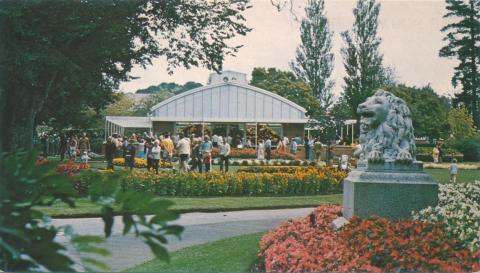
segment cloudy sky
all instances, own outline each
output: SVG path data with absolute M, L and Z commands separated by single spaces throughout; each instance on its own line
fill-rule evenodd
M 450 81 L 456 61 L 438 57 L 438 51 L 444 44 L 440 30 L 444 26 L 446 21 L 442 17 L 445 12 L 445 2 L 441 0 L 382 0 L 379 27 L 379 34 L 382 39 L 381 51 L 384 55 L 384 64 L 395 68 L 399 82 L 418 87 L 430 84 L 437 93 L 444 95 L 452 95 L 454 91 Z M 247 25 L 253 29 L 247 36 L 234 38 L 232 45 L 244 44 L 236 57 L 228 57 L 224 63 L 224 69 L 239 71 L 250 75 L 253 67 L 273 67 L 284 70 L 289 70 L 288 63 L 294 58 L 295 50 L 300 42 L 299 22 L 295 17 L 301 18 L 304 14 L 304 7 L 307 0 L 291 0 L 294 4 L 293 15 L 287 8 L 279 12 L 271 5 L 270 0 L 252 0 L 253 7 L 246 12 Z M 144 70 L 138 66 L 132 71 L 132 75 L 140 78 L 132 81 L 123 83 L 119 89 L 124 92 L 130 92 L 163 82 L 176 82 L 182 84 L 188 81 L 194 81 L 206 84 L 208 76 L 211 72 L 204 68 L 182 69 L 176 69 L 174 75 L 168 75 L 166 71 L 166 61 L 160 58 L 153 61 L 153 65 Z M 326 11 L 330 26 L 334 33 L 334 43 L 335 65 L 332 77 L 336 83 L 334 91 L 337 96 L 342 91 L 344 71 L 340 50 L 343 45 L 340 33 L 351 28 L 353 21 L 352 11 L 355 5 L 355 1 L 345 0 L 326 0 Z M 285 0 L 272 0 L 276 2 Z

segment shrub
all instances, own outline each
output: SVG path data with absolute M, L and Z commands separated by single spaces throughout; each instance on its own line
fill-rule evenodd
M 478 137 L 473 137 L 464 139 L 458 142 L 456 146 L 458 150 L 462 152 L 466 161 L 480 161 L 480 136 L 476 136 Z
M 62 202 L 71 207 L 75 207 L 75 201 L 78 195 L 71 186 L 72 180 L 77 178 L 76 173 L 91 175 L 91 181 L 95 182 L 89 189 L 89 201 L 100 206 L 101 219 L 104 223 L 104 237 L 110 237 L 114 221 L 123 221 L 124 235 L 142 226 L 142 233 L 136 233 L 150 248 L 156 257 L 164 260 L 169 257 L 164 245 L 167 241 L 165 237 L 173 235 L 179 236 L 184 228 L 168 223 L 178 218 L 178 213 L 167 210 L 174 202 L 162 200 L 152 194 L 148 194 L 131 191 L 121 191 L 118 181 L 124 175 L 123 171 L 107 175 L 89 171 L 84 172 L 76 171 L 82 168 L 72 162 L 58 165 L 54 162 L 49 162 L 45 160 L 35 161 L 35 152 L 20 152 L 13 154 L 0 153 L 0 163 L 2 192 L 5 198 L 0 201 L 0 269 L 9 272 L 22 272 L 49 271 L 71 272 L 79 268 L 73 265 L 79 262 L 85 271 L 108 271 L 108 266 L 97 258 L 96 254 L 104 256 L 109 255 L 109 251 L 101 247 L 104 238 L 94 235 L 78 235 L 70 227 L 53 225 L 49 216 L 38 208 L 51 206 Z M 75 260 L 66 255 L 65 248 L 57 239 L 62 232 L 70 244 L 78 253 Z M 114 218 L 114 204 L 123 211 L 122 220 Z M 149 221 L 145 221 L 147 213 L 152 216 Z
M 259 256 L 267 272 L 400 272 L 412 272 L 416 271 L 429 272 L 457 272 L 474 271 L 480 269 L 480 251 L 472 252 L 446 233 L 440 224 L 408 220 L 393 222 L 379 218 L 372 218 L 363 220 L 355 217 L 345 226 L 337 232 L 332 229 L 332 221 L 341 215 L 341 207 L 333 205 L 322 205 L 309 216 L 287 221 L 274 230 L 265 235 L 260 242 L 260 252 Z

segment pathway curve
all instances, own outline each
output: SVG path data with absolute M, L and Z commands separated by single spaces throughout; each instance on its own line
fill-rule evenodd
M 174 251 L 186 247 L 231 237 L 269 230 L 274 228 L 287 219 L 304 216 L 311 212 L 314 208 L 302 208 L 298 209 L 264 210 L 255 210 L 209 213 L 190 213 L 182 214 L 180 218 L 173 223 L 185 226 L 181 241 L 174 237 L 169 237 L 169 243 L 166 248 L 170 251 Z M 123 225 L 120 217 L 116 217 L 111 237 L 108 238 L 104 246 L 113 254 L 105 259 L 112 271 L 121 271 L 154 258 L 148 247 L 141 240 L 136 238 L 133 234 L 122 235 L 122 231 Z M 83 218 L 81 219 L 52 219 L 53 224 L 58 226 L 63 225 L 71 225 L 78 234 L 87 235 L 103 235 L 103 221 L 99 218 Z M 69 253 L 73 259 L 78 260 L 78 254 L 68 246 L 68 242 L 66 238 L 60 234 L 57 239 L 68 247 Z

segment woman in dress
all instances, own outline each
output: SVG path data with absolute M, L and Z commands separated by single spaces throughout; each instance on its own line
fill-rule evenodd
M 263 160 L 264 158 L 264 143 L 262 139 L 258 144 L 257 151 L 257 156 L 258 160 Z

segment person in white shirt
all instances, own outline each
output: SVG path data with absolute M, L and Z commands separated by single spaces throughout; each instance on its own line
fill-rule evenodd
M 218 144 L 220 144 L 224 143 L 224 140 L 222 136 L 220 134 L 218 137 Z
M 283 141 L 283 145 L 285 145 L 285 147 L 288 147 L 289 141 L 288 137 L 284 136 Z
M 217 148 L 218 146 L 221 142 L 219 142 L 219 139 L 217 135 L 215 133 L 212 137 L 212 141 L 213 147 Z
M 179 169 L 181 173 L 185 173 L 188 172 L 188 161 L 190 154 L 190 139 L 187 137 L 182 136 L 184 135 L 179 135 L 180 140 L 178 142 L 176 148 L 178 153 L 180 157 L 180 167 Z
M 230 145 L 228 142 L 222 142 L 224 143 L 220 143 L 219 147 L 220 157 L 220 171 L 223 171 L 224 169 L 224 163 L 225 165 L 225 172 L 228 172 L 229 166 L 229 155 L 231 150 Z
M 160 143 L 159 140 L 155 140 L 150 152 L 152 162 L 153 160 L 153 165 L 155 169 L 156 174 L 158 174 L 159 167 L 159 163 L 161 156 L 161 148 L 159 144 Z
M 458 173 L 458 169 L 457 160 L 455 159 L 453 159 L 449 169 L 450 173 L 450 182 L 452 183 L 456 183 L 456 178 Z

